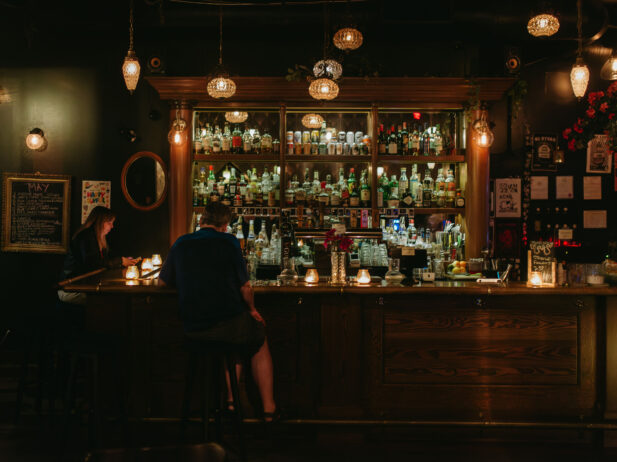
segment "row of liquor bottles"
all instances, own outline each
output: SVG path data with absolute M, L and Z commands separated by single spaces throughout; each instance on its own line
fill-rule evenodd
M 215 174 L 212 164 L 208 169 L 204 166 L 199 168 L 199 173 L 194 172 L 193 187 L 193 206 L 205 205 L 210 201 L 221 201 L 230 206 L 265 206 L 270 207 L 279 206 L 281 197 L 280 178 L 280 168 L 275 166 L 271 173 L 265 165 L 262 175 L 258 175 L 256 168 L 250 169 L 245 173 L 238 172 L 233 167 L 223 170 L 218 179 Z M 417 170 L 417 164 L 413 164 L 410 177 L 407 176 L 407 169 L 402 166 L 399 179 L 394 173 L 389 179 L 384 171 L 378 181 L 376 203 L 377 208 L 409 208 L 428 207 L 449 208 L 456 207 L 463 208 L 465 204 L 463 192 L 457 185 L 452 169 L 438 168 L 436 179 L 432 178 L 432 171 L 427 166 L 422 179 Z M 355 168 L 351 168 L 346 177 L 344 169 L 340 168 L 336 176 L 326 172 L 324 179 L 320 179 L 320 170 L 314 170 L 311 179 L 310 170 L 306 167 L 302 181 L 298 174 L 293 174 L 287 183 L 283 203 L 287 206 L 305 205 L 311 207 L 357 207 L 370 208 L 372 204 L 368 170 L 362 170 L 359 179 L 356 175 Z
M 265 154 L 278 153 L 280 149 L 280 140 L 271 136 L 266 130 L 262 135 L 257 128 L 249 128 L 246 124 L 243 132 L 237 123 L 232 130 L 230 124 L 226 122 L 222 130 L 218 124 L 212 128 L 207 124 L 196 129 L 194 140 L 195 154 Z M 371 154 L 371 136 L 361 131 L 340 131 L 333 127 L 327 127 L 324 120 L 320 129 L 286 131 L 286 155 L 363 155 L 367 156 Z M 426 122 L 423 127 L 416 124 L 412 130 L 407 130 L 407 124 L 404 122 L 395 129 L 394 125 L 385 131 L 382 123 L 379 128 L 378 139 L 378 153 L 384 155 L 427 155 L 435 156 L 444 155 L 449 152 L 450 142 L 441 133 L 440 125 L 430 126 Z

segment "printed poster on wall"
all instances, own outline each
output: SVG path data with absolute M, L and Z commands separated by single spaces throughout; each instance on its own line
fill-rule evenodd
M 603 173 L 610 174 L 611 170 L 611 163 L 612 157 L 610 154 L 610 149 L 608 139 L 608 135 L 594 135 L 594 138 L 588 142 L 587 149 L 587 156 L 586 173 Z
M 97 206 L 104 206 L 110 209 L 111 185 L 111 181 L 100 181 L 84 180 L 82 183 L 82 196 L 81 219 L 82 224 L 85 222 L 91 210 Z
M 557 171 L 557 166 L 554 161 L 554 155 L 557 145 L 557 136 L 553 134 L 534 134 L 532 138 L 532 165 L 531 167 L 532 171 Z
M 521 215 L 521 178 L 504 178 L 502 179 L 496 179 L 495 182 L 496 203 L 495 216 L 498 217 L 519 218 Z

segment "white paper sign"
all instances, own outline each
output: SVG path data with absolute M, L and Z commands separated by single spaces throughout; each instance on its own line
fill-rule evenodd
M 81 219 L 81 223 L 83 224 L 92 210 L 97 206 L 103 206 L 109 208 L 111 207 L 110 203 L 111 191 L 111 181 L 100 181 L 84 180 L 82 183 L 82 196 Z
M 495 214 L 496 217 L 510 217 L 517 218 L 521 216 L 521 182 L 520 178 L 507 178 L 505 179 L 496 179 L 495 182 L 496 207 Z
M 346 232 L 346 227 L 344 223 L 337 223 L 333 225 L 333 229 L 335 230 L 335 235 L 344 235 Z
M 573 199 L 573 176 L 556 176 L 556 199 Z
M 611 173 L 611 163 L 612 157 L 610 154 L 609 140 L 608 135 L 594 135 L 594 138 L 588 142 L 587 153 L 587 158 L 586 173 Z
M 531 200 L 548 200 L 548 176 L 531 176 L 531 180 L 530 187 L 531 188 L 530 195 Z
M 598 176 L 584 176 L 583 178 L 584 196 L 584 200 L 602 200 L 602 194 L 601 185 L 602 177 Z
M 585 210 L 583 216 L 583 227 L 587 229 L 603 229 L 607 228 L 607 210 Z

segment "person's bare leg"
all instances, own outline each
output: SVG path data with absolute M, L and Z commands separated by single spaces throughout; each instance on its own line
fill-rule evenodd
M 264 412 L 271 413 L 276 410 L 276 404 L 273 395 L 273 364 L 267 341 L 266 339 L 263 345 L 251 359 L 251 366 L 254 380 L 260 393 Z

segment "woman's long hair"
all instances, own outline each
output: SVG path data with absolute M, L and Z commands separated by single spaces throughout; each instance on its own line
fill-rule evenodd
M 103 206 L 96 206 L 90 213 L 82 226 L 77 230 L 73 236 L 73 240 L 80 233 L 86 229 L 93 227 L 100 249 L 103 250 L 107 249 L 107 244 L 106 237 L 102 233 L 104 223 L 115 219 L 116 217 L 115 213 L 108 208 Z

